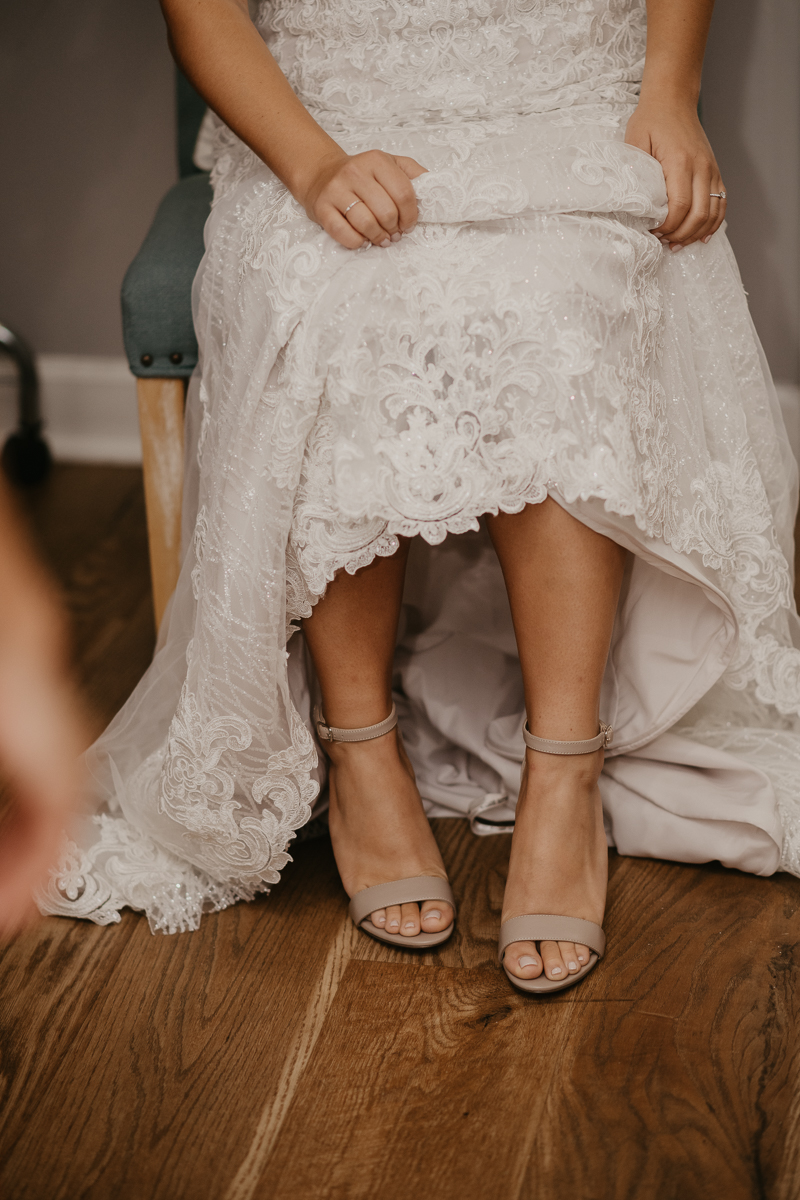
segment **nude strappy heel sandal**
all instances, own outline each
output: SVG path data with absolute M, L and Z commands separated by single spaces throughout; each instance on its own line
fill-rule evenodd
M 441 944 L 451 936 L 454 928 L 454 920 L 445 930 L 435 933 L 424 932 L 408 937 L 391 933 L 374 925 L 369 918 L 372 912 L 392 905 L 437 900 L 451 904 L 455 915 L 455 901 L 448 882 L 438 877 L 430 876 L 418 876 L 377 885 L 360 891 L 351 899 L 349 907 L 350 917 L 359 929 L 380 941 L 406 949 L 426 949 Z M 350 729 L 332 727 L 327 724 L 320 709 L 315 709 L 314 718 L 318 736 L 322 742 L 360 742 L 380 737 L 394 729 L 397 724 L 396 708 L 393 703 L 389 717 L 373 726 Z
M 605 952 L 606 939 L 602 927 L 586 919 L 550 914 L 527 914 L 508 919 L 501 926 L 498 950 L 498 960 L 513 986 L 528 993 L 546 994 L 563 990 L 580 982 L 596 965 Z M 504 962 L 505 951 L 510 944 L 520 941 L 566 941 L 588 946 L 591 951 L 589 962 L 577 972 L 561 980 L 550 980 L 543 974 L 533 979 L 520 978 L 510 972 Z M 564 755 L 592 753 L 601 748 L 607 748 L 612 744 L 613 729 L 600 722 L 600 732 L 592 740 L 562 741 L 538 738 L 530 733 L 526 721 L 523 727 L 523 737 L 527 747 L 545 753 Z

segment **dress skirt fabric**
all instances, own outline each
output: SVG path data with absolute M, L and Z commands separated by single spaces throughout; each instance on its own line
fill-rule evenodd
M 657 160 L 623 141 L 641 77 L 645 41 L 644 2 L 499 0 L 310 0 L 300 5 L 283 0 L 260 8 L 258 26 L 304 103 L 350 154 L 377 147 L 414 158 L 428 170 L 414 182 L 421 214 L 416 228 L 391 247 L 346 251 L 314 224 L 275 176 L 219 122 L 216 135 L 215 200 L 193 297 L 202 362 L 189 390 L 184 563 L 151 668 L 90 754 L 98 811 L 78 829 L 40 902 L 44 910 L 113 922 L 124 904 L 146 911 L 154 931 L 195 928 L 202 913 L 264 891 L 289 861 L 288 844 L 310 817 L 323 779 L 309 719 L 311 679 L 297 627 L 335 575 L 394 552 L 400 536 L 414 537 L 396 663 L 396 693 L 403 731 L 429 813 L 472 816 L 476 832 L 509 827 L 522 757 L 522 685 L 502 579 L 480 518 L 552 497 L 578 519 L 631 550 L 603 688 L 601 716 L 615 731 L 601 782 L 609 840 L 624 853 L 724 864 L 760 874 L 800 869 L 800 642 L 792 592 L 792 532 L 798 484 L 779 409 L 725 233 L 672 255 L 649 233 L 666 215 L 665 182 Z

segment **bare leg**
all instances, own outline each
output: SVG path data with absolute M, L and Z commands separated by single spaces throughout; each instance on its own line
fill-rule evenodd
M 396 729 L 381 737 L 361 743 L 334 743 L 326 747 L 330 763 L 330 831 L 336 860 L 345 890 L 351 896 L 369 886 L 423 874 L 446 878 L 446 873 L 419 796 L 412 769 Z M 385 719 L 391 710 L 391 673 L 409 543 L 405 540 L 393 558 L 379 558 L 354 576 L 339 573 L 302 627 L 320 683 L 326 722 L 344 728 L 368 726 Z M 405 935 L 444 930 L 453 921 L 452 907 L 439 901 L 425 901 L 422 906 L 407 903 L 371 914 L 374 925 Z
M 489 518 L 489 528 L 506 581 L 523 674 L 529 729 L 539 737 L 568 740 L 592 738 L 598 730 L 600 692 L 627 553 L 614 542 L 592 531 L 549 498 L 539 505 L 528 505 L 522 513 Z M 526 750 L 502 920 L 529 912 L 580 917 L 602 924 L 607 886 L 607 850 L 598 785 L 604 751 L 574 756 L 557 756 Z M 514 942 L 505 953 L 507 969 L 523 978 L 536 978 L 543 970 L 549 979 L 563 979 L 588 961 L 588 948 L 567 943 Z

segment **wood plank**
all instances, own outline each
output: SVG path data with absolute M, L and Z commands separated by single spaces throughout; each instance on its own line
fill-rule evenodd
M 321 1197 L 380 1198 L 511 1196 L 535 1126 L 543 1117 L 549 1088 L 558 1069 L 558 1049 L 569 1029 L 569 1006 L 543 1006 L 536 1011 L 509 989 L 499 972 L 355 961 L 350 962 L 286 1121 L 253 1200 Z
M 80 1027 L 59 1042 L 58 1052 L 41 1077 L 27 1073 L 25 1119 L 15 1120 L 0 1136 L 2 1194 L 15 1197 L 165 1197 L 221 1196 L 244 1172 L 244 1180 L 279 1125 L 336 988 L 348 947 L 346 907 L 328 842 L 307 842 L 297 848 L 298 865 L 269 897 L 205 918 L 198 932 L 172 937 L 152 936 L 143 917 L 129 917 L 135 928 L 112 974 L 99 991 L 89 984 Z M 60 978 L 59 962 L 44 956 L 31 973 L 31 979 Z M 22 1018 L 15 1033 L 35 1044 L 36 1026 Z M 47 1013 L 46 997 L 38 1007 Z
M 77 563 L 114 526 L 121 508 L 129 503 L 131 496 L 142 491 L 142 473 L 139 467 L 126 467 L 96 464 L 56 463 L 47 479 L 42 484 L 16 493 L 21 509 L 26 514 L 35 542 L 50 568 L 61 582 L 65 582 Z
M 795 926 L 800 880 L 760 880 L 717 868 L 613 858 L 606 960 L 581 987 L 542 1001 L 515 993 L 497 971 L 351 961 L 255 1196 L 411 1198 L 415 1196 L 593 1198 L 649 1196 L 737 1200 L 797 1186 L 798 1003 Z M 479 913 L 479 947 L 489 917 Z
M 3 1117 L 0 1139 L 0 1163 L 36 1114 L 42 1097 L 49 1091 L 62 1060 L 88 1020 L 92 1010 L 111 981 L 120 958 L 134 930 L 137 918 L 128 914 L 118 926 L 103 928 L 79 921 L 48 917 L 4 946 L 0 962 L 0 1107 Z
M 121 707 L 151 660 L 155 639 L 142 473 L 141 469 L 57 463 L 44 484 L 19 495 L 40 552 L 61 586 L 64 601 L 71 623 L 78 680 L 88 701 L 93 735 L 98 734 Z
M 94 718 L 95 733 L 99 733 L 123 704 L 151 661 L 155 640 L 155 630 L 150 582 L 143 492 L 140 475 L 137 484 L 118 507 L 113 523 L 80 557 L 65 580 L 65 598 L 74 633 L 74 644 L 80 682 Z
M 607 926 L 611 949 L 587 996 L 575 996 L 589 1018 L 576 1024 L 560 1064 L 560 1085 L 536 1139 L 521 1196 L 527 1199 L 564 1185 L 563 1159 L 569 1158 L 568 1180 L 578 1196 L 730 1197 L 767 1195 L 787 1171 L 787 1152 L 798 1136 L 791 1119 L 799 1079 L 797 967 L 794 927 L 800 894 L 800 881 L 784 876 L 766 881 L 715 866 L 695 867 L 622 858 L 616 875 Z M 598 1177 L 614 1183 L 598 1191 Z

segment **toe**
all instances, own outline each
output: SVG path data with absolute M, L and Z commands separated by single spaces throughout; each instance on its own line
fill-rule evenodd
M 544 966 L 544 971 L 548 979 L 557 980 L 563 980 L 567 974 L 567 970 L 560 954 L 558 943 L 552 942 L 541 942 L 541 953 Z
M 569 974 L 574 974 L 579 970 L 581 965 L 578 960 L 577 949 L 573 943 L 569 942 L 559 942 L 558 945 L 561 958 Z
M 411 937 L 417 935 L 420 931 L 420 916 L 419 905 L 416 903 L 404 903 L 401 907 L 401 926 L 400 931 L 403 936 Z
M 430 933 L 436 933 L 447 929 L 453 920 L 453 910 L 449 904 L 438 901 L 427 901 L 422 905 L 421 914 L 421 924 L 424 931 Z
M 401 921 L 401 907 L 398 905 L 393 905 L 386 908 L 386 920 L 385 927 L 388 932 L 395 934 L 400 933 Z
M 538 977 L 542 970 L 542 964 L 541 957 L 536 948 L 535 943 L 531 942 L 514 942 L 505 950 L 504 962 L 510 972 L 520 978 L 531 979 Z
M 384 928 L 386 923 L 386 910 L 384 909 L 374 911 L 370 916 L 371 923 L 378 928 Z
M 589 962 L 591 951 L 589 947 L 582 945 L 576 944 L 575 949 L 578 963 L 580 968 L 584 966 Z

